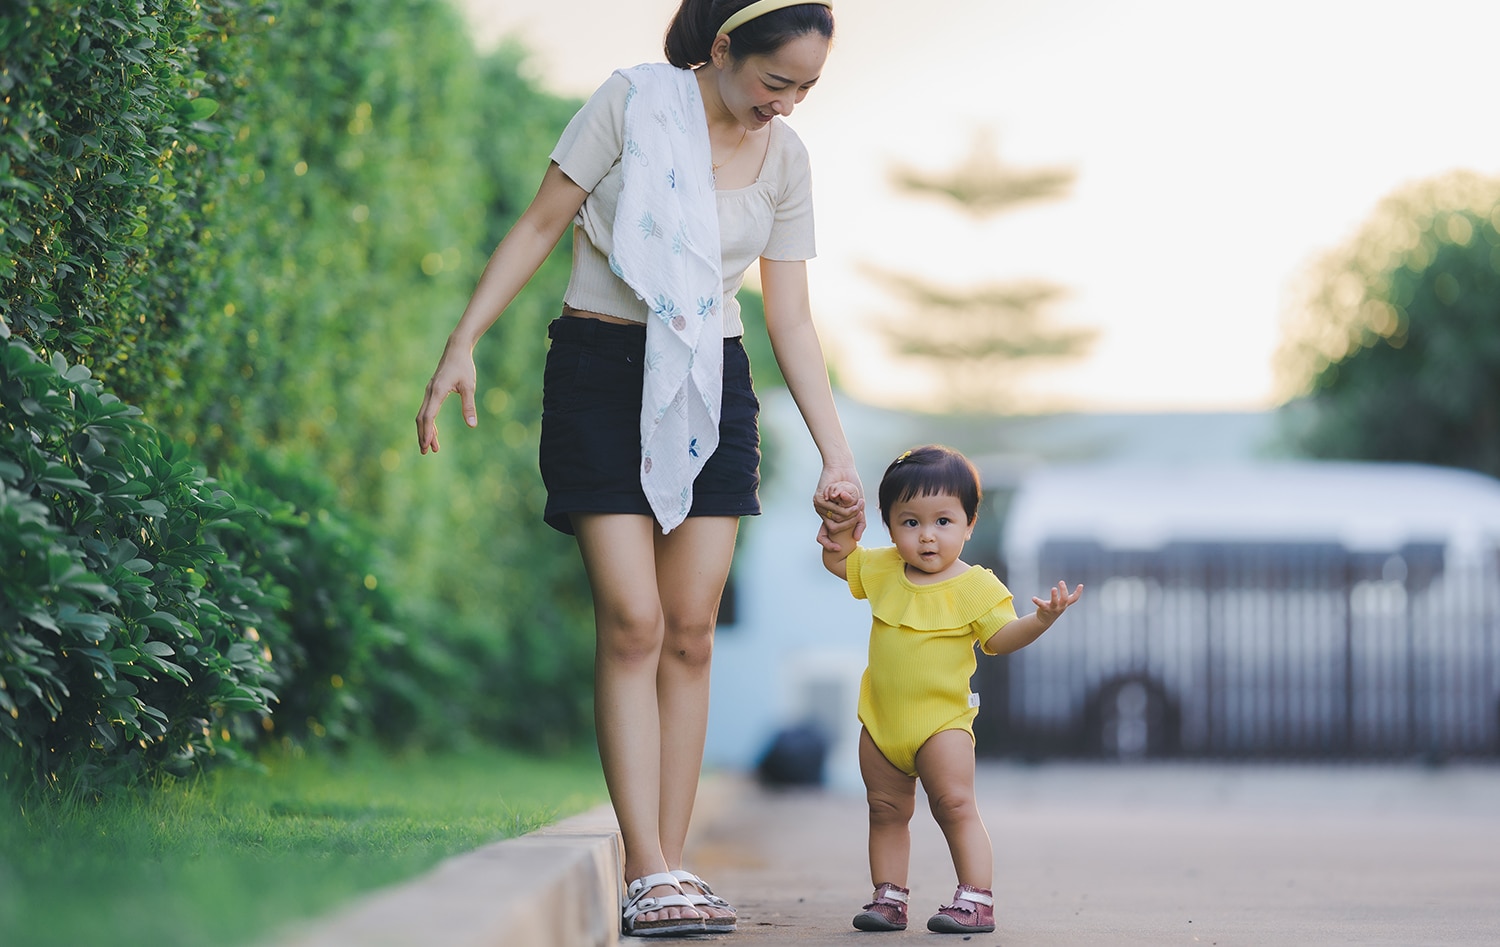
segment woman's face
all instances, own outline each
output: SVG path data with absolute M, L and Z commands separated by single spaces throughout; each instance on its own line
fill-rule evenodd
M 719 67 L 719 92 L 726 108 L 747 129 L 754 131 L 764 127 L 776 116 L 788 116 L 819 79 L 829 50 L 828 40 L 814 31 L 788 41 L 772 53 L 736 58 L 728 53 L 729 40 L 722 36 L 714 46 L 714 64 Z

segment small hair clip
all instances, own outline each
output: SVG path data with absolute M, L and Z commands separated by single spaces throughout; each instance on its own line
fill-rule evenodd
M 905 460 L 912 454 L 912 450 L 907 450 L 897 458 L 895 462 L 898 464 Z

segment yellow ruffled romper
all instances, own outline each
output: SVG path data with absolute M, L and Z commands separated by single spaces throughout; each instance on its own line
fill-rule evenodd
M 846 561 L 847 580 L 853 596 L 869 600 L 873 617 L 867 666 L 861 684 L 857 716 L 888 761 L 907 774 L 916 777 L 915 754 L 932 734 L 949 729 L 963 729 L 973 739 L 972 724 L 979 706 L 978 695 L 970 693 L 969 682 L 977 667 L 974 646 L 1017 617 L 1010 592 L 990 570 L 975 565 L 962 575 L 929 585 L 914 584 L 905 576 L 905 564 L 894 547 L 869 549 L 857 546 Z

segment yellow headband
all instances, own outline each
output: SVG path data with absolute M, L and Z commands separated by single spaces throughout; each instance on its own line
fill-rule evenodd
M 729 17 L 714 35 L 726 34 L 753 19 L 773 11 L 805 3 L 818 3 L 832 10 L 832 0 L 756 0 Z

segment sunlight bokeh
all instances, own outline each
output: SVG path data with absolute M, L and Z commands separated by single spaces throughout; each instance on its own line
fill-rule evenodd
M 1276 398 L 1273 362 L 1293 284 L 1319 257 L 1351 238 L 1387 194 L 1412 181 L 1460 169 L 1500 171 L 1500 128 L 1489 104 L 1500 5 L 1487 0 L 1439 0 L 1416 7 L 1391 0 L 1276 0 L 1234 5 L 1177 0 L 931 0 L 919 5 L 881 0 L 850 0 L 836 7 L 839 34 L 823 81 L 790 120 L 812 153 L 818 206 L 819 259 L 810 268 L 815 313 L 841 380 L 859 399 L 898 407 L 932 379 L 893 363 L 876 322 L 901 312 L 869 274 L 871 267 L 962 287 L 1001 280 L 1041 279 L 1069 290 L 1049 313 L 1058 325 L 1095 328 L 1099 336 L 1085 359 L 1060 366 L 1037 365 L 1012 385 L 1015 410 L 1215 410 L 1268 408 Z M 661 58 L 660 38 L 676 0 L 571 0 L 566 4 L 463 0 L 482 46 L 513 37 L 532 51 L 532 70 L 555 92 L 585 96 L 616 67 Z M 991 134 L 1002 161 L 1020 167 L 1069 167 L 1078 175 L 1070 196 L 982 218 L 899 191 L 890 180 L 896 166 L 946 170 L 964 161 L 977 134 Z

